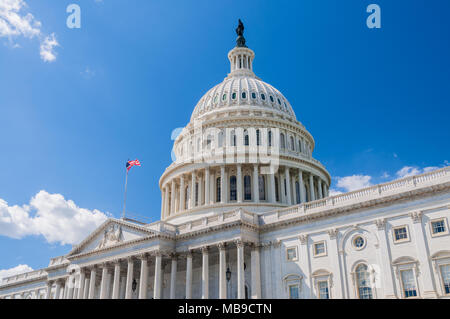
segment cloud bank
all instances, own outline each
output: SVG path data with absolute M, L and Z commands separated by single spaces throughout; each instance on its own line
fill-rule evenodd
M 91 210 L 79 207 L 71 200 L 67 200 L 60 194 L 50 194 L 43 189 L 30 199 L 30 204 L 9 206 L 5 200 L 0 199 L 0 235 L 18 239 L 28 236 L 34 235 L 43 236 L 49 243 L 72 244 L 77 244 L 107 219 L 109 215 L 95 209 Z

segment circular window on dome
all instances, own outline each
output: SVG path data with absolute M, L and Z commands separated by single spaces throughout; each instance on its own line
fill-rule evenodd
M 274 102 L 274 100 L 273 96 L 270 96 L 270 101 L 273 102 Z
M 366 243 L 365 242 L 364 238 L 360 236 L 356 236 L 353 240 L 353 246 L 358 250 L 363 249 Z
M 265 94 L 261 94 L 261 99 L 264 100 L 266 99 Z
M 241 99 L 246 99 L 246 92 L 244 92 L 246 91 L 242 92 L 241 97 L 243 98 Z
M 251 94 L 252 99 L 256 99 L 256 94 L 257 93 L 253 92 Z
M 226 92 L 224 95 L 223 93 L 222 100 L 225 101 L 227 97 L 227 96 Z
M 235 100 L 236 98 L 236 94 L 234 91 L 232 94 L 232 99 Z

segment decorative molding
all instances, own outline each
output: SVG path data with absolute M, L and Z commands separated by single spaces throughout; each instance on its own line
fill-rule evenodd
M 409 214 L 411 218 L 413 221 L 413 223 L 421 223 L 422 221 L 422 217 L 423 213 L 420 211 L 414 211 Z
M 376 225 L 378 230 L 384 230 L 386 227 L 386 218 L 380 218 L 382 219 L 377 219 L 375 222 Z

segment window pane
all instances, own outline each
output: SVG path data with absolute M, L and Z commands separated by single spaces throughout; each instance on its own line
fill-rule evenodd
M 326 281 L 322 281 L 318 283 L 319 291 L 319 299 L 329 299 L 328 282 Z
M 441 271 L 441 274 L 444 287 L 445 294 L 450 294 L 450 265 L 444 265 L 440 267 Z
M 325 248 L 324 243 L 316 243 L 314 247 L 315 247 L 315 254 L 318 255 L 325 253 Z
M 259 175 L 259 198 L 260 200 L 264 200 L 266 199 L 265 192 L 265 180 L 264 176 Z
M 250 176 L 246 175 L 245 177 L 244 175 L 244 200 L 251 200 L 251 180 Z
M 219 176 L 216 180 L 216 202 L 220 202 L 221 200 L 221 179 Z
M 237 200 L 237 193 L 236 180 L 236 176 L 231 176 L 230 179 L 230 200 L 232 201 Z
M 406 227 L 401 227 L 403 228 L 398 228 L 394 230 L 395 234 L 395 239 L 398 240 L 407 239 L 407 232 Z
M 359 298 L 362 299 L 371 299 L 373 298 L 372 293 L 372 289 L 370 285 L 370 275 L 368 271 L 367 270 L 367 266 L 365 265 L 359 265 L 356 270 L 357 283 L 358 287 Z
M 292 285 L 290 286 L 289 287 L 289 295 L 290 299 L 299 299 L 299 290 L 297 285 Z
M 445 232 L 445 227 L 444 220 L 442 220 L 433 222 L 432 223 L 433 234 Z
M 408 270 L 401 271 L 401 277 L 403 286 L 404 296 L 406 298 L 410 297 L 417 296 L 417 293 L 415 284 L 414 271 L 410 269 Z

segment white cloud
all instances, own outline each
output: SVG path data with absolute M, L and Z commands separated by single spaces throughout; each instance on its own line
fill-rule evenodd
M 351 175 L 353 176 L 339 177 L 337 179 L 337 186 L 338 188 L 342 188 L 347 191 L 351 191 L 356 190 L 362 188 L 368 187 L 372 185 L 370 181 L 372 177 L 367 175 Z
M 422 168 L 417 167 L 413 166 L 404 166 L 404 167 L 397 171 L 396 174 L 397 178 L 402 178 L 416 175 L 432 171 L 438 169 L 439 169 L 439 167 L 433 166 L 426 167 L 422 169 Z
M 2 279 L 8 277 L 24 273 L 29 272 L 34 270 L 30 267 L 30 266 L 22 264 L 20 264 L 15 267 L 8 269 L 6 269 L 0 270 L 0 284 L 2 281 Z
M 28 10 L 28 6 L 24 0 L 0 0 L 0 37 L 4 37 L 8 38 L 10 48 L 17 48 L 21 46 L 14 42 L 14 38 L 23 37 L 31 39 L 37 37 L 40 41 L 40 55 L 43 60 L 50 63 L 56 59 L 56 55 L 53 50 L 54 47 L 59 45 L 53 32 L 50 36 L 44 36 L 41 31 L 42 23 L 36 19 Z
M 52 35 L 47 36 L 41 44 L 40 47 L 40 53 L 41 59 L 45 61 L 46 62 L 53 62 L 56 58 L 56 54 L 54 51 L 54 47 L 59 46 L 59 44 L 57 41 L 54 33 L 50 34 Z
M 72 244 L 78 243 L 108 218 L 106 214 L 96 209 L 90 210 L 78 207 L 72 200 L 67 200 L 60 194 L 50 194 L 42 190 L 30 200 L 29 205 L 18 206 L 18 205 L 11 206 L 4 200 L 0 198 L 0 235 L 18 239 L 26 236 L 35 235 L 42 235 L 49 243 Z

